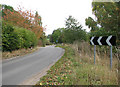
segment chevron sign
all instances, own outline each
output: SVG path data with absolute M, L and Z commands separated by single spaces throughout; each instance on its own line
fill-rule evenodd
M 111 36 L 113 35 L 109 36 L 105 36 L 95 37 L 90 37 L 90 44 L 93 45 L 105 45 L 112 46 L 116 46 L 116 36 Z

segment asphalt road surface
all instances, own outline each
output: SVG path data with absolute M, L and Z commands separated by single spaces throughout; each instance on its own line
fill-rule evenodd
M 57 47 L 51 46 L 47 46 L 49 47 L 43 47 L 41 48 L 37 51 L 33 53 L 22 57 L 6 60 L 2 62 L 2 85 L 17 85 L 21 83 L 25 80 L 32 76 L 33 75 L 37 74 L 39 72 L 50 65 L 51 64 L 55 62 L 59 59 L 60 59 L 64 52 L 64 49 Z

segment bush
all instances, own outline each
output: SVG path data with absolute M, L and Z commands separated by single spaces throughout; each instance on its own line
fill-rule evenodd
M 33 32 L 23 28 L 17 28 L 16 26 L 15 31 L 18 35 L 20 40 L 20 48 L 28 48 L 32 46 L 33 47 L 37 45 L 38 41 L 36 36 Z
M 65 30 L 64 35 L 63 42 L 68 43 L 73 43 L 75 41 L 86 41 L 87 40 L 87 36 L 86 31 L 85 31 L 81 29 L 76 30 L 72 30 L 68 29 L 70 30 Z
M 8 24 L 6 26 L 3 22 L 2 27 L 2 43 L 3 51 L 10 51 L 20 48 L 18 47 L 19 43 L 18 36 L 14 31 L 14 30 L 13 26 Z
M 37 45 L 37 41 L 38 41 L 36 36 L 33 32 L 26 29 L 22 28 L 15 27 L 9 24 L 3 23 L 2 26 L 2 47 L 3 51 L 11 51 L 16 50 L 22 48 L 26 48 L 26 49 L 32 46 L 33 47 Z

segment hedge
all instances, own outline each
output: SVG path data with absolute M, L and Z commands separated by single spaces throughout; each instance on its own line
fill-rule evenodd
M 31 31 L 23 28 L 15 27 L 9 24 L 4 24 L 3 22 L 2 27 L 2 47 L 3 51 L 11 51 L 16 50 L 22 48 L 26 48 L 26 49 L 30 47 L 35 47 L 37 45 L 38 41 L 36 35 L 35 36 L 34 32 Z

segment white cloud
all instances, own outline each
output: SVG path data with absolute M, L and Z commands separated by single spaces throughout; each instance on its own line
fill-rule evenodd
M 83 1 L 79 0 L 0 0 L 0 3 L 3 4 L 11 5 L 12 6 L 16 9 L 18 6 L 19 5 L 23 6 L 26 9 L 37 10 L 39 14 L 40 14 L 42 18 L 43 26 L 47 25 L 46 33 L 47 35 L 51 33 L 52 33 L 53 30 L 58 28 L 66 26 L 65 25 L 65 18 L 66 18 L 70 15 L 71 15 L 79 21 L 83 26 L 83 28 L 86 28 L 88 32 L 89 31 L 88 27 L 85 26 L 85 18 L 89 17 L 87 16 L 92 16 L 94 19 L 94 16 L 92 14 L 92 8 L 91 6 L 92 0 L 81 0 Z

